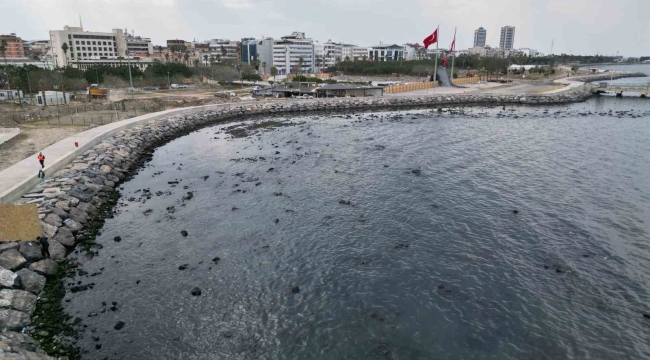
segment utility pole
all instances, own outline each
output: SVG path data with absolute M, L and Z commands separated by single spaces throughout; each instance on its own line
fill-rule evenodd
M 436 43 L 436 48 L 435 59 L 434 78 L 433 83 L 434 87 L 435 87 L 437 79 L 437 71 L 438 49 L 438 45 L 440 37 L 439 28 L 439 26 L 438 25 L 436 32 L 437 36 Z

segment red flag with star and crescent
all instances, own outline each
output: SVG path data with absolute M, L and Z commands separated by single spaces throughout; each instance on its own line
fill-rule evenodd
M 426 48 L 427 50 L 429 46 L 433 44 L 437 43 L 438 39 L 438 30 L 437 28 L 434 32 L 423 40 L 425 50 Z

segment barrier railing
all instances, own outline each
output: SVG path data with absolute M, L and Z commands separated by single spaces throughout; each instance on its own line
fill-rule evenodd
M 452 80 L 453 84 L 457 84 L 457 85 L 461 84 L 478 83 L 479 79 L 479 77 L 475 76 L 474 77 L 470 77 L 458 78 Z
M 7 141 L 20 134 L 20 129 L 18 128 L 0 128 L 0 144 L 2 144 Z
M 399 84 L 389 86 L 384 89 L 384 93 L 390 94 L 395 93 L 405 92 L 426 89 L 435 87 L 433 82 L 419 82 L 421 83 Z

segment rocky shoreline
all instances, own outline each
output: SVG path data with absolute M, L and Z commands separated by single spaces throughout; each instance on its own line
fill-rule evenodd
M 579 77 L 574 77 L 569 80 L 582 82 L 587 83 L 602 81 L 617 80 L 617 79 L 637 77 L 647 77 L 648 75 L 641 73 L 635 72 L 637 73 L 621 73 L 612 75 L 608 73 L 606 73 L 599 75 L 590 75 Z
M 79 354 L 74 352 L 75 335 L 70 329 L 82 319 L 71 319 L 63 312 L 60 304 L 65 294 L 62 279 L 68 276 L 91 276 L 82 271 L 76 261 L 68 261 L 67 256 L 74 252 L 78 258 L 90 260 L 102 247 L 94 242 L 95 235 L 102 226 L 105 218 L 112 218 L 112 209 L 119 197 L 118 185 L 136 172 L 151 156 L 155 148 L 169 141 L 202 127 L 222 122 L 261 116 L 302 112 L 347 111 L 367 111 L 384 109 L 439 108 L 471 106 L 532 105 L 557 105 L 585 101 L 592 96 L 588 85 L 565 93 L 531 96 L 475 94 L 380 98 L 342 98 L 281 102 L 262 102 L 258 104 L 234 105 L 191 115 L 177 115 L 136 125 L 109 138 L 89 150 L 23 196 L 16 204 L 37 204 L 43 232 L 42 238 L 34 242 L 10 242 L 0 244 L 0 343 L 0 355 L 13 359 L 52 359 L 46 352 L 52 356 L 77 358 Z

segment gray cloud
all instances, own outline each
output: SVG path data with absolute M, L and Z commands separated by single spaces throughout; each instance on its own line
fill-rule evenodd
M 379 42 L 390 43 L 420 42 L 439 24 L 441 28 L 440 47 L 448 47 L 453 35 L 454 26 L 458 28 L 457 48 L 462 49 L 472 45 L 473 31 L 481 25 L 488 30 L 488 44 L 498 46 L 500 26 L 512 25 L 517 27 L 515 47 L 532 47 L 547 54 L 554 40 L 554 53 L 569 52 L 580 54 L 613 54 L 618 51 L 626 56 L 650 55 L 649 27 L 646 17 L 650 12 L 650 1 L 640 0 L 349 0 L 94 0 L 32 0 L 12 1 L 0 1 L 0 12 L 4 16 L 0 32 L 16 32 L 25 39 L 46 39 L 50 29 L 59 29 L 66 25 L 77 25 L 80 13 L 86 30 L 101 31 L 116 28 L 135 29 L 137 34 L 150 37 L 159 45 L 172 38 L 194 39 L 255 37 L 264 36 L 280 37 L 294 31 L 305 31 L 308 36 L 321 41 L 332 40 L 370 46 Z

